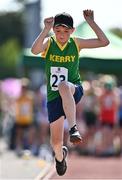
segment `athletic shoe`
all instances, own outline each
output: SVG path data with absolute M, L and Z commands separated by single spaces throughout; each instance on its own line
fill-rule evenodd
M 70 142 L 74 144 L 78 144 L 82 142 L 82 138 L 76 126 L 76 125 L 72 127 L 69 132 L 70 136 Z
M 63 159 L 60 163 L 56 158 L 55 160 L 56 162 L 56 166 L 57 174 L 60 176 L 64 175 L 67 169 L 66 159 L 67 153 L 68 155 L 68 151 L 67 147 L 63 146 L 62 149 L 63 147 Z

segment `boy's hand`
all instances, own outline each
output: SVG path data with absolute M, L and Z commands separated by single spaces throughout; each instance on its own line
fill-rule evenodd
M 89 9 L 85 10 L 84 9 L 83 14 L 86 21 L 92 20 L 93 22 L 94 20 L 94 11 L 92 10 L 87 10 Z
M 53 27 L 54 19 L 53 17 L 48 17 L 50 18 L 45 18 L 44 21 L 45 28 L 49 30 Z

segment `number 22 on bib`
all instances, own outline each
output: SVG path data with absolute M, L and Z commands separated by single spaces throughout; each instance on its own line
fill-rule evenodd
M 62 81 L 68 81 L 68 69 L 64 67 L 51 67 L 51 75 L 50 80 L 51 90 L 53 91 L 57 91 L 58 89 L 58 84 Z

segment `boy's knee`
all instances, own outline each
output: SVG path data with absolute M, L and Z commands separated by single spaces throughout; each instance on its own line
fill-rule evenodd
M 64 81 L 63 81 L 59 83 L 58 88 L 60 94 L 64 93 L 70 90 L 70 88 L 68 84 L 68 82 Z

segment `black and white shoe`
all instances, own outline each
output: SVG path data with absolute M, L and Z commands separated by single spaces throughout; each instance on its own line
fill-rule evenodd
M 69 132 L 70 136 L 70 142 L 74 144 L 77 144 L 82 143 L 82 138 L 76 126 L 76 125 L 72 127 Z
M 60 176 L 64 175 L 67 169 L 66 159 L 68 152 L 68 150 L 66 146 L 61 147 L 63 148 L 63 160 L 61 162 L 56 159 L 55 158 L 56 164 L 56 170 L 58 175 Z

